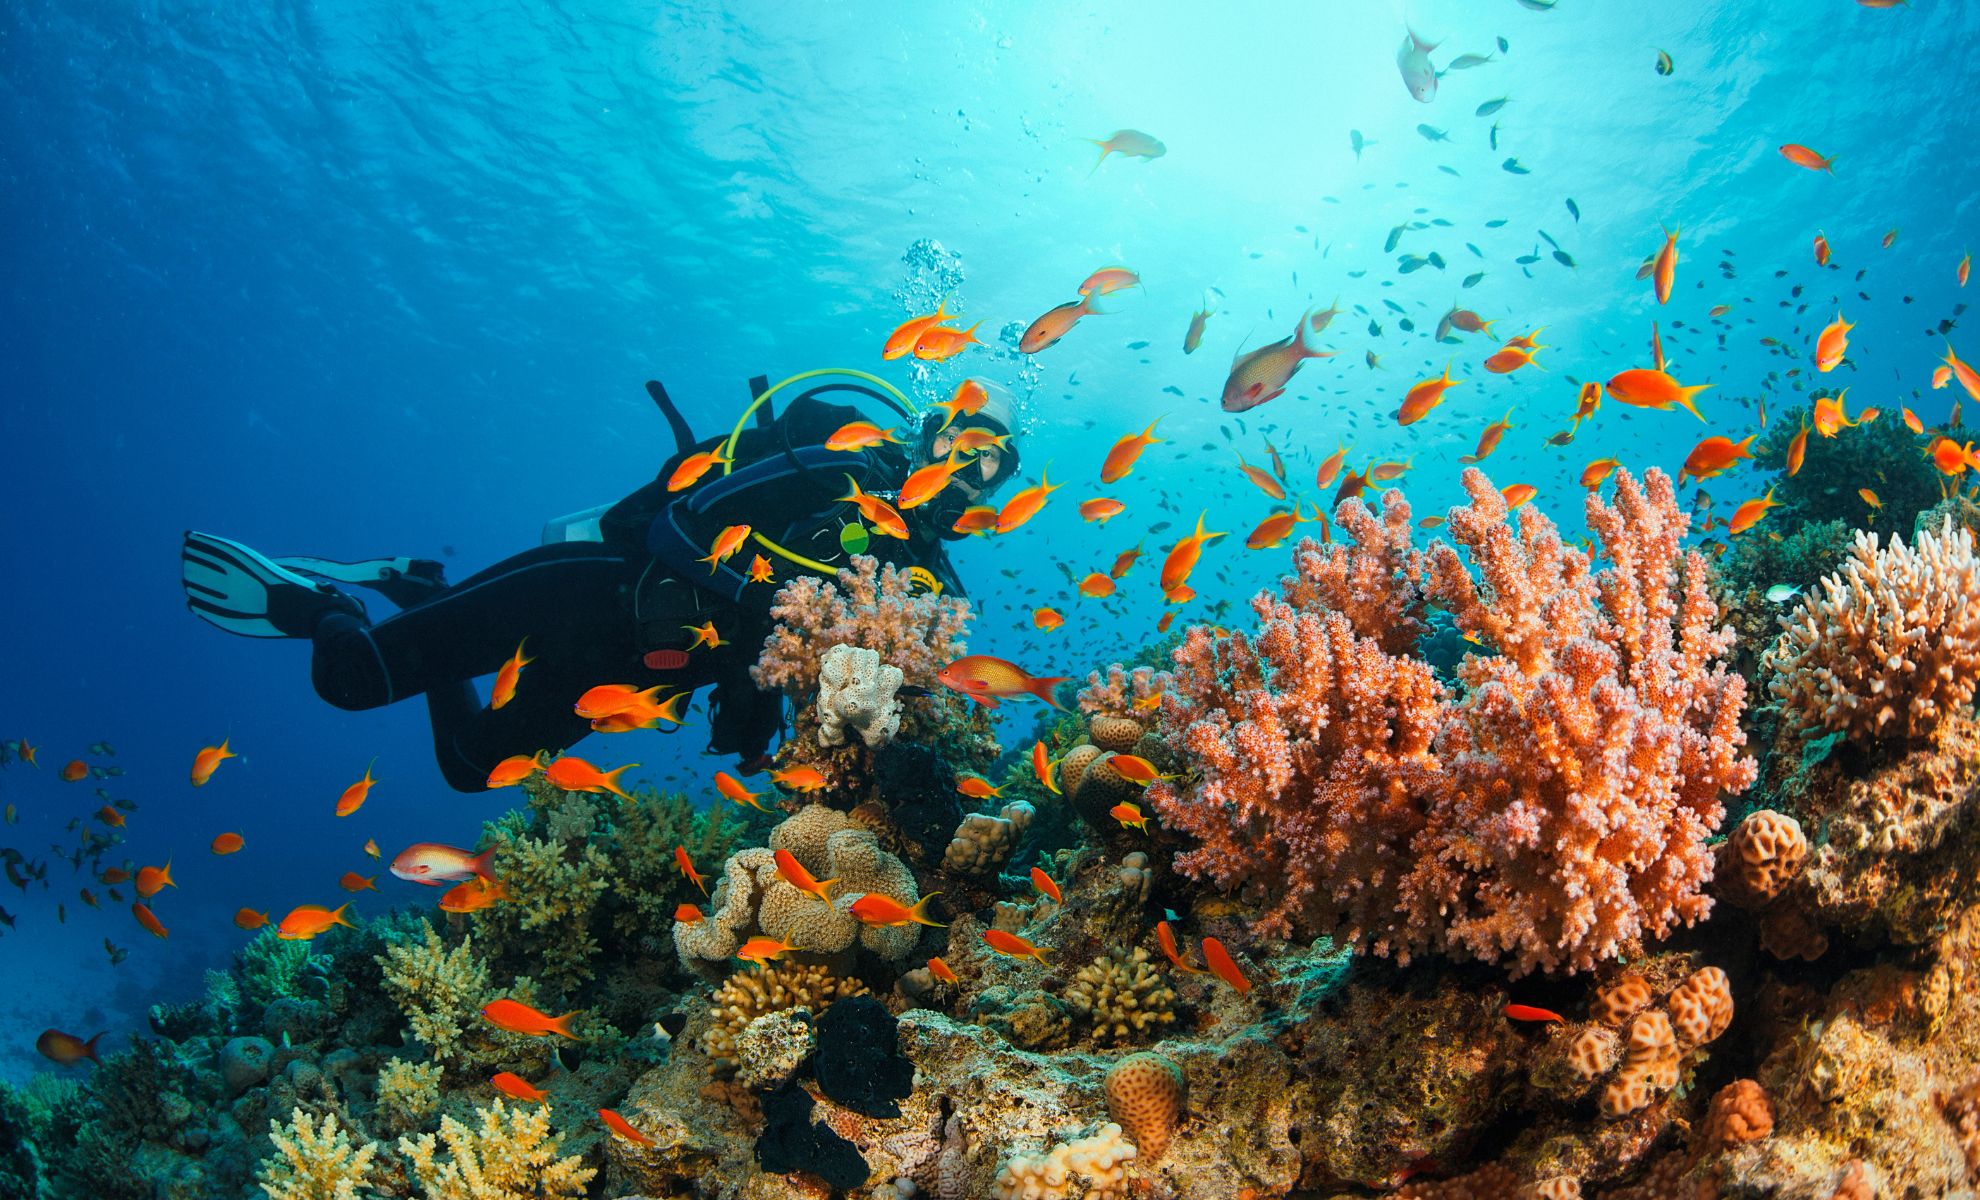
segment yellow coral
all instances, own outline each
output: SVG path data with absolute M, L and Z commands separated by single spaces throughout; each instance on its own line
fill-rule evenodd
M 1093 1025 L 1096 1039 L 1102 1042 L 1124 1041 L 1156 1031 L 1173 1023 L 1175 994 L 1149 960 L 1146 950 L 1138 946 L 1130 951 L 1116 946 L 1081 969 L 1064 995 L 1067 1002 Z
M 443 1062 L 463 1055 L 462 1034 L 472 1027 L 489 988 L 488 968 L 473 953 L 473 936 L 466 937 L 450 951 L 429 922 L 422 921 L 423 942 L 392 945 L 374 961 L 381 967 L 384 990 L 400 1005 L 415 1038 L 428 1047 L 435 1059 Z
M 474 1130 L 450 1117 L 443 1118 L 438 1141 L 431 1133 L 397 1143 L 429 1200 L 522 1200 L 581 1197 L 597 1170 L 583 1166 L 581 1156 L 557 1157 L 558 1139 L 550 1133 L 548 1106 L 509 1110 L 498 1098 L 491 1107 L 478 1109 L 479 1128 Z M 444 1142 L 449 1161 L 435 1160 L 439 1142 Z
M 379 1072 L 377 1091 L 378 1120 L 386 1131 L 396 1133 L 424 1127 L 438 1111 L 440 1100 L 439 1090 L 443 1069 L 438 1063 L 413 1063 L 394 1057 Z
M 614 882 L 610 860 L 597 846 L 576 842 L 568 843 L 503 833 L 495 848 L 494 872 L 508 890 L 510 900 L 473 914 L 474 929 L 499 954 L 516 947 L 548 982 L 565 988 L 588 981 L 592 976 L 591 961 L 599 949 L 589 926 L 600 897 Z M 544 935 L 526 939 L 521 935 L 543 929 Z
M 280 1122 L 270 1121 L 270 1135 L 277 1152 L 262 1161 L 259 1184 L 270 1200 L 356 1200 L 359 1187 L 366 1185 L 378 1144 L 369 1142 L 355 1147 L 333 1114 L 324 1114 L 319 1125 L 305 1109 L 297 1108 L 291 1113 L 291 1124 L 286 1130 Z
M 702 1050 L 720 1066 L 732 1069 L 737 1059 L 736 1039 L 751 1021 L 769 1013 L 805 1006 L 816 1017 L 835 1000 L 866 993 L 867 989 L 855 980 L 836 975 L 821 965 L 777 964 L 762 969 L 734 974 L 717 989 L 711 1001 L 713 1021 L 701 1038 Z

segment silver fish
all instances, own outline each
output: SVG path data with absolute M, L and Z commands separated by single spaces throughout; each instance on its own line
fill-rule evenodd
M 1783 604 L 1797 596 L 1802 590 L 1800 586 L 1783 584 L 1777 584 L 1766 590 L 1765 599 L 1770 603 L 1778 605 Z
M 1448 63 L 1448 70 L 1465 70 L 1488 64 L 1494 60 L 1495 56 L 1490 55 L 1464 54 Z
M 1437 88 L 1437 72 L 1429 57 L 1430 53 L 1437 45 L 1425 42 L 1406 26 L 1406 37 L 1397 53 L 1397 62 L 1403 81 L 1413 98 L 1422 103 L 1429 103 L 1435 96 Z

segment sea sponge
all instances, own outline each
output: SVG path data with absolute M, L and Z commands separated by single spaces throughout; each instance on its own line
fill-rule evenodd
M 1799 823 L 1793 818 L 1778 812 L 1763 809 L 1752 812 L 1744 818 L 1727 840 L 1736 867 L 1739 884 L 1745 895 L 1761 901 L 1773 898 L 1799 873 L 1808 855 L 1808 841 Z
M 1703 1153 L 1712 1153 L 1728 1145 L 1756 1141 L 1771 1135 L 1774 1124 L 1774 1108 L 1771 1100 L 1758 1082 L 1750 1079 L 1738 1079 L 1721 1088 L 1712 1099 L 1701 1129 Z
M 848 815 L 821 804 L 807 804 L 774 827 L 767 838 L 768 851 L 787 850 L 816 877 L 823 878 L 827 865 L 827 843 L 831 836 L 844 830 L 861 828 Z
M 286 1130 L 280 1122 L 270 1121 L 270 1136 L 277 1152 L 262 1161 L 259 1173 L 260 1186 L 270 1200 L 357 1200 L 360 1188 L 367 1186 L 378 1144 L 369 1142 L 355 1147 L 334 1114 L 325 1113 L 318 1124 L 305 1109 L 297 1108 L 291 1113 L 291 1124 Z
M 738 1055 L 736 1039 L 753 1020 L 773 1012 L 802 1007 L 817 1016 L 835 1000 L 848 996 L 866 994 L 867 989 L 856 980 L 838 976 L 822 965 L 776 963 L 758 970 L 734 974 L 717 989 L 711 1001 L 711 1023 L 701 1036 L 701 1049 L 722 1069 L 734 1069 Z
M 708 962 L 727 963 L 754 927 L 760 890 L 756 882 L 759 869 L 767 865 L 774 872 L 774 853 L 772 849 L 751 847 L 735 851 L 723 864 L 721 877 L 712 893 L 711 903 L 702 920 L 691 924 L 677 921 L 672 928 L 676 951 L 684 965 L 693 970 Z
M 1140 722 L 1128 717 L 1101 714 L 1094 716 L 1089 723 L 1089 736 L 1091 743 L 1103 750 L 1122 753 L 1131 753 L 1146 731 Z
M 422 1128 L 437 1114 L 440 1102 L 439 1090 L 443 1069 L 439 1064 L 413 1063 L 394 1057 L 379 1072 L 377 1084 L 377 1120 L 382 1132 L 398 1134 Z
M 850 916 L 849 909 L 865 894 L 881 894 L 911 908 L 921 897 L 913 871 L 901 860 L 881 848 L 875 835 L 866 829 L 845 829 L 827 839 L 827 865 L 832 877 L 839 880 L 831 906 L 857 924 L 860 943 L 881 957 L 895 962 L 907 956 L 918 942 L 922 927 L 913 923 L 898 927 L 867 925 Z
M 1171 1060 L 1149 1051 L 1128 1055 L 1113 1065 L 1104 1077 L 1109 1117 L 1126 1131 L 1144 1162 L 1161 1158 L 1181 1118 L 1185 1090 L 1182 1072 Z
M 1783 632 L 1764 657 L 1783 716 L 1806 730 L 1839 730 L 1865 745 L 1892 738 L 1932 738 L 1945 716 L 1966 709 L 1980 680 L 1980 567 L 1971 531 L 1954 527 L 1948 515 L 1939 534 L 1918 533 L 1908 549 L 1898 533 L 1880 550 L 1876 535 L 1860 530 L 1839 571 L 1824 578 L 1782 622 Z
M 1606 1117 L 1617 1118 L 1645 1107 L 1661 1092 L 1677 1086 L 1681 1054 L 1670 1016 L 1660 1009 L 1638 1014 L 1631 1023 L 1625 1044 L 1622 1065 L 1603 1090 L 1599 1106 Z
M 490 1107 L 477 1109 L 478 1128 L 472 1129 L 451 1117 L 443 1117 L 439 1137 L 450 1157 L 448 1161 L 436 1161 L 438 1146 L 433 1133 L 399 1141 L 398 1148 L 409 1160 L 410 1171 L 422 1185 L 426 1200 L 527 1200 L 583 1197 L 596 1170 L 582 1165 L 582 1156 L 557 1157 L 558 1138 L 550 1132 L 549 1105 L 536 1105 L 510 1110 L 497 1098 Z
M 1015 1155 L 1002 1165 L 992 1185 L 992 1200 L 1060 1200 L 1074 1194 L 1073 1187 L 1082 1179 L 1087 1185 L 1082 1195 L 1090 1200 L 1108 1200 L 1125 1194 L 1127 1165 L 1137 1156 L 1136 1147 L 1123 1139 L 1122 1126 L 1109 1122 L 1090 1135 L 1059 1144 L 1044 1153 Z
M 896 695 L 903 683 L 903 673 L 899 667 L 882 664 L 878 651 L 840 643 L 827 650 L 820 661 L 819 688 L 816 710 L 819 721 L 818 741 L 825 746 L 847 745 L 855 734 L 871 750 L 890 742 L 899 729 L 903 709 Z
M 1648 982 L 1640 976 L 1632 974 L 1623 976 L 1598 988 L 1591 1004 L 1591 1015 L 1597 1020 L 1612 1027 L 1621 1028 L 1638 1012 L 1647 1007 L 1655 997 Z
M 1104 1044 L 1144 1037 L 1175 1022 L 1175 993 L 1152 963 L 1146 949 L 1113 947 L 1080 969 L 1064 995 L 1070 1006 L 1092 1025 L 1095 1039 Z
M 1033 806 L 1026 801 L 1018 800 L 1005 804 L 997 815 L 975 813 L 965 816 L 943 856 L 943 869 L 959 874 L 981 876 L 992 873 L 1011 857 L 1035 814 Z
M 1734 1008 L 1729 982 L 1724 972 L 1716 966 L 1707 966 L 1694 973 L 1671 992 L 1666 1004 L 1680 1047 L 1687 1050 L 1714 1040 L 1722 1034 L 1732 1019 Z

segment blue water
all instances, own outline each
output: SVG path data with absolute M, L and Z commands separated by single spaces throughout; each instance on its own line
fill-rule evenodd
M 0 1073 L 25 1074 L 38 1029 L 141 1031 L 147 1004 L 186 995 L 243 940 L 230 914 L 331 899 L 343 870 L 383 876 L 357 910 L 430 900 L 361 855 L 362 842 L 468 841 L 512 799 L 451 793 L 431 764 L 422 706 L 341 714 L 310 692 L 306 647 L 225 637 L 184 612 L 176 574 L 180 531 L 208 528 L 276 553 L 443 556 L 456 579 L 532 543 L 546 517 L 616 499 L 649 478 L 671 445 L 640 384 L 662 378 L 704 433 L 733 420 L 748 376 L 852 365 L 915 387 L 914 373 L 877 353 L 911 283 L 902 255 L 931 238 L 961 264 L 960 308 L 985 336 L 1066 300 L 1093 268 L 1123 262 L 1145 279 L 1022 371 L 1013 352 L 973 350 L 921 386 L 946 389 L 965 370 L 1030 385 L 1023 462 L 1071 485 L 1026 529 L 958 553 L 982 614 L 971 645 L 1047 673 L 1084 673 L 1150 637 L 1159 556 L 1202 508 L 1229 537 L 1210 546 L 1187 620 L 1283 571 L 1286 553 L 1240 546 L 1271 505 L 1236 473 L 1233 445 L 1258 463 L 1267 431 L 1307 495 L 1317 459 L 1351 441 L 1354 461 L 1414 460 L 1403 485 L 1420 513 L 1456 501 L 1455 460 L 1510 406 L 1516 426 L 1487 468 L 1578 532 L 1581 464 L 1606 454 L 1673 469 L 1703 430 L 1690 416 L 1605 408 L 1564 454 L 1541 443 L 1572 412 L 1575 380 L 1646 364 L 1653 317 L 1681 380 L 1706 383 L 1710 431 L 1740 437 L 1757 427 L 1749 396 L 1787 412 L 1814 334 L 1841 304 L 1852 321 L 1852 399 L 1942 420 L 1955 391 L 1927 391 L 1980 187 L 1967 128 L 1980 73 L 1980 7 L 1936 0 L 1897 10 L 1719 0 L 1642 4 L 1565 0 L 1545 14 L 1509 0 L 1417 0 L 1408 14 L 1441 65 L 1465 51 L 1497 57 L 1444 78 L 1433 104 L 1411 100 L 1395 67 L 1404 19 L 1392 4 L 880 5 L 57 4 L 18 0 L 0 14 L 0 230 L 5 230 L 5 674 L 0 734 L 42 746 L 42 767 L 0 770 L 0 796 L 21 814 L 0 840 L 38 858 L 99 801 L 55 772 L 100 738 L 117 748 L 112 793 L 136 800 L 126 853 L 179 879 L 157 906 L 171 939 L 147 937 L 121 905 L 84 909 L 66 862 L 50 866 L 51 890 L 0 894 L 18 924 L 0 937 L 10 1003 L 0 1007 Z M 1344 309 L 1288 394 L 1235 423 L 1214 405 L 1233 352 L 1285 336 L 1303 309 L 1338 297 Z M 1544 325 L 1542 370 L 1485 376 L 1486 340 L 1431 344 L 1436 317 L 1458 299 L 1513 334 Z M 1107 445 L 1162 414 L 1165 439 L 1119 489 L 1130 510 L 1103 529 L 1077 520 Z M 585 754 L 704 785 L 717 767 L 692 728 L 675 738 L 593 739 Z M 1162 519 L 1117 609 L 1075 598 L 1061 569 L 1100 571 Z M 1387 421 L 1405 387 L 1454 359 L 1467 383 L 1412 429 Z M 1667 225 L 1683 227 L 1677 293 L 1661 310 L 1634 273 Z M 1161 138 L 1166 157 L 1102 163 L 1088 141 L 1129 126 Z M 242 754 L 201 791 L 184 779 L 193 751 L 227 736 Z M 1403 276 L 1382 241 L 1397 223 L 1441 219 L 1398 247 L 1448 262 Z M 339 822 L 330 806 L 375 755 L 380 783 L 360 816 Z M 1194 357 L 1179 348 L 1190 313 L 1213 286 L 1224 299 Z M 1788 165 L 1774 148 L 1793 140 L 1839 156 L 1834 177 Z M 1749 468 L 1711 486 L 1726 501 L 1763 492 L 1766 474 Z M 245 834 L 248 850 L 220 860 L 205 847 L 224 828 Z M 1808 244 L 1820 227 L 1841 269 L 1816 273 Z M 1069 616 L 1050 638 L 1029 629 L 1040 601 Z M 1554 262 L 1542 229 L 1579 265 Z M 1779 305 L 1799 282 L 1808 311 Z M 105 936 L 131 952 L 112 969 Z

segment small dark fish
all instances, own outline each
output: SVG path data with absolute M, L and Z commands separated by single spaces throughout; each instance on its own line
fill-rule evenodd
M 1371 318 L 1368 328 L 1369 336 L 1374 337 L 1382 337 L 1382 327 L 1375 321 Z
M 1171 527 L 1171 522 L 1165 521 L 1159 521 L 1149 527 L 1150 534 L 1157 534 L 1162 532 Z
M 926 697 L 933 694 L 930 689 L 919 685 L 905 684 L 898 688 L 895 694 L 897 697 L 912 698 Z
M 1365 139 L 1359 130 L 1350 130 L 1350 143 L 1357 162 L 1359 162 L 1364 148 L 1369 145 L 1376 144 Z
M 1408 318 L 1403 318 L 1398 321 L 1398 326 L 1406 332 L 1413 332 L 1416 327 L 1412 319 Z
M 1472 69 L 1489 63 L 1494 60 L 1493 56 L 1467 53 L 1452 60 L 1448 65 L 1448 70 L 1463 70 Z
M 1509 53 L 1509 42 L 1504 36 L 1498 36 L 1496 42 L 1500 53 Z
M 1508 102 L 1508 98 L 1504 97 L 1488 101 L 1478 106 L 1474 115 L 1481 118 L 1490 116 L 1501 110 Z
M 1161 390 L 1165 393 L 1171 394 L 1181 398 L 1185 393 L 1179 388 L 1172 385 L 1167 385 Z
M 1445 130 L 1435 128 L 1425 124 L 1420 124 L 1415 128 L 1419 134 L 1428 140 L 1434 142 L 1451 140 Z
M 1499 123 L 1495 122 L 1491 128 L 1488 135 L 1489 146 L 1492 151 L 1496 151 L 1498 148 Z
M 1544 229 L 1537 230 L 1540 237 L 1545 240 L 1548 244 L 1556 249 L 1560 249 L 1559 243 L 1549 235 L 1548 235 Z
M 1580 216 L 1580 211 L 1575 201 L 1571 198 L 1567 198 L 1565 204 L 1575 221 L 1578 223 Z
M 1407 223 L 1394 227 L 1389 233 L 1384 245 L 1384 253 L 1393 253 L 1401 237 L 1407 230 Z
M 1540 257 L 1536 246 L 1533 252 L 1527 255 L 1516 258 L 1515 262 L 1520 265 L 1530 265 L 1539 261 Z
M 1408 310 L 1399 303 L 1392 299 L 1385 299 L 1384 300 L 1385 306 L 1400 314 L 1406 314 Z
M 1133 350 L 1139 350 L 1147 348 L 1150 344 L 1148 341 L 1136 341 L 1128 343 L 1126 348 Z
M 1657 55 L 1655 68 L 1658 75 L 1663 76 L 1670 76 L 1674 70 L 1674 64 L 1672 58 L 1667 52 L 1660 49 Z
M 1445 261 L 1438 252 L 1433 251 L 1428 256 L 1428 263 L 1437 269 L 1441 270 L 1445 269 L 1447 265 Z
M 1485 228 L 1498 228 L 1502 227 L 1508 223 L 1507 219 L 1499 218 L 1501 219 L 1492 219 L 1485 222 Z
M 1481 259 L 1485 258 L 1484 253 L 1474 243 L 1465 243 L 1467 249 L 1477 257 Z
M 1557 249 L 1552 253 L 1555 260 L 1570 268 L 1575 268 L 1577 264 L 1573 258 L 1563 250 Z
M 1468 289 L 1473 287 L 1485 277 L 1485 272 L 1477 272 L 1466 277 L 1462 282 L 1461 287 Z
M 1441 172 L 1445 173 L 1454 177 L 1461 177 L 1459 172 L 1454 168 L 1448 165 L 1440 164 L 1437 169 Z
M 1530 174 L 1530 169 L 1520 164 L 1516 157 L 1505 160 L 1502 164 L 1502 168 L 1509 173 L 1520 175 Z

